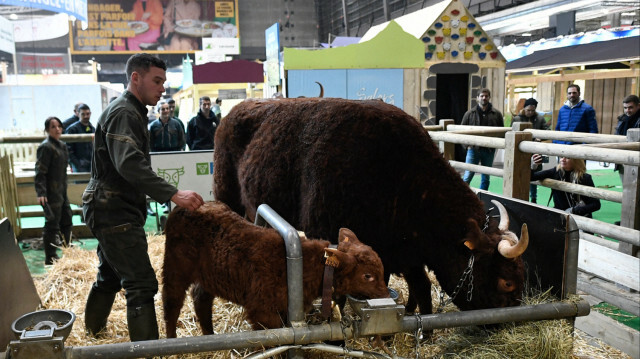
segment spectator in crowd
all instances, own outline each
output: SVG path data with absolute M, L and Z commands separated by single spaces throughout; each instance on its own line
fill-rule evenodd
M 538 154 L 533 154 L 531 161 L 531 181 L 537 180 L 550 179 L 587 186 L 595 187 L 592 177 L 586 173 L 586 168 L 585 161 L 581 159 L 572 159 L 564 157 L 560 157 L 560 162 L 557 166 L 550 169 L 537 172 L 532 170 L 542 162 L 542 156 Z M 600 209 L 601 204 L 599 199 L 553 189 L 552 188 L 551 195 L 554 201 L 554 208 L 565 211 L 565 212 L 592 218 L 592 213 Z
M 490 102 L 491 94 L 489 89 L 483 88 L 477 96 L 477 106 L 465 113 L 461 123 L 462 125 L 485 126 L 504 127 L 503 117 L 500 111 L 493 108 Z M 477 164 L 479 163 L 490 168 L 493 164 L 495 149 L 475 146 L 469 146 L 467 150 L 466 163 Z M 480 189 L 488 190 L 490 182 L 490 176 L 482 173 L 481 178 Z M 468 185 L 473 178 L 475 173 L 471 171 L 465 171 L 463 179 Z
M 186 134 L 186 141 L 190 150 L 209 150 L 214 148 L 214 138 L 215 132 L 219 123 L 218 119 L 215 114 L 211 111 L 211 101 L 208 96 L 204 96 L 199 99 L 200 109 L 197 115 L 195 116 L 188 122 Z
M 167 101 L 162 100 L 158 103 L 157 107 L 160 117 L 151 123 L 150 128 L 150 148 L 152 152 L 179 151 L 183 149 L 186 141 L 185 136 L 180 121 L 175 119 L 170 116 L 170 109 Z
M 70 117 L 62 122 L 63 130 L 63 131 L 76 122 L 79 121 L 79 107 L 84 103 L 80 102 L 75 104 L 73 111 L 74 114 Z
M 568 86 L 567 95 L 567 100 L 564 105 L 560 108 L 556 125 L 555 130 L 559 131 L 593 133 L 598 133 L 598 129 L 597 124 L 595 110 L 580 98 L 580 86 L 573 84 Z M 553 143 L 562 144 L 573 144 L 573 141 L 553 140 Z
M 623 105 L 624 113 L 618 117 L 618 123 L 616 129 L 616 135 L 621 135 L 626 136 L 629 128 L 640 128 L 640 98 L 635 95 L 628 95 L 623 101 Z M 619 174 L 622 182 L 624 171 L 624 166 L 616 163 L 615 170 L 619 171 Z
M 93 142 L 71 142 L 67 144 L 69 151 L 69 159 L 73 172 L 90 172 L 91 168 L 91 159 L 93 147 Z M 78 109 L 80 120 L 75 123 L 66 129 L 65 134 L 91 134 L 95 133 L 95 127 L 90 123 L 91 111 L 88 105 L 82 104 Z
M 166 80 L 166 64 L 161 59 L 146 53 L 137 53 L 129 58 L 126 65 L 127 89 L 120 97 L 109 105 L 101 115 L 96 128 L 94 155 L 91 172 L 91 179 L 83 195 L 83 211 L 87 225 L 98 240 L 97 254 L 99 261 L 97 276 L 88 296 L 85 311 L 85 327 L 88 333 L 95 336 L 104 330 L 117 292 L 124 288 L 127 308 L 127 322 L 131 341 L 153 340 L 159 337 L 154 299 L 158 289 L 158 282 L 147 251 L 147 241 L 144 228 L 146 217 L 144 210 L 147 196 L 161 203 L 171 200 L 179 206 L 193 211 L 203 204 L 202 197 L 194 191 L 179 190 L 154 173 L 150 165 L 149 140 L 146 118 L 148 105 L 156 105 L 165 90 L 163 85 Z
M 176 112 L 175 111 L 176 107 L 176 103 L 174 99 L 170 97 L 167 101 L 167 102 L 169 106 L 171 119 L 172 118 L 176 120 L 180 123 L 183 133 L 187 132 L 186 131 L 183 121 L 176 116 Z M 183 147 L 183 151 L 185 149 L 184 145 Z
M 212 110 L 215 115 L 216 115 L 218 122 L 219 123 L 221 119 L 221 109 L 222 99 L 218 98 L 217 97 L 215 103 L 212 107 Z
M 530 98 L 525 101 L 523 108 L 518 115 L 514 117 L 513 122 L 530 122 L 533 129 L 544 130 L 548 130 L 549 126 L 545 120 L 543 116 L 536 111 L 538 102 L 534 98 Z M 530 197 L 532 203 L 537 203 L 537 185 L 530 184 Z M 542 166 L 541 164 L 534 170 L 537 171 L 542 170 Z M 534 140 L 540 142 L 540 139 L 537 138 Z
M 35 166 L 35 186 L 38 203 L 43 207 L 45 218 L 45 224 L 43 230 L 43 240 L 45 255 L 45 265 L 50 265 L 59 258 L 56 252 L 57 237 L 60 232 L 63 246 L 69 246 L 72 223 L 72 213 L 69 200 L 67 196 L 67 182 L 68 150 L 66 145 L 60 139 L 62 132 L 62 122 L 56 117 L 50 117 L 45 120 L 45 130 L 49 136 L 37 148 L 37 158 Z

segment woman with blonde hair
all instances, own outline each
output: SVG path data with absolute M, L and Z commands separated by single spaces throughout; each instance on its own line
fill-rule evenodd
M 560 162 L 556 167 L 538 172 L 531 171 L 531 181 L 549 179 L 578 184 L 586 186 L 595 187 L 591 175 L 586 173 L 586 166 L 584 160 L 561 157 Z M 551 195 L 554 201 L 554 208 L 566 211 L 565 212 L 588 217 L 592 217 L 592 213 L 600 209 L 601 204 L 599 199 L 553 189 Z M 542 161 L 542 156 L 535 154 L 532 157 L 532 168 L 536 168 Z

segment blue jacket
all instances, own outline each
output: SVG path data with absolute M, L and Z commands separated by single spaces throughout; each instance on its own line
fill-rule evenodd
M 575 132 L 594 133 L 598 133 L 595 111 L 592 107 L 581 100 L 578 104 L 571 108 L 566 102 L 559 111 L 557 122 L 555 129 L 557 131 Z M 554 140 L 553 143 L 562 144 L 574 144 L 570 141 Z

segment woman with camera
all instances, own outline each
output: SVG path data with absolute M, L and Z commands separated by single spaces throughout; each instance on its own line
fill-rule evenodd
M 591 175 L 586 173 L 586 166 L 584 160 L 580 159 L 572 159 L 564 157 L 560 157 L 560 162 L 556 167 L 546 170 L 536 172 L 532 170 L 542 163 L 542 156 L 538 154 L 534 154 L 531 160 L 532 164 L 531 179 L 532 181 L 550 178 L 560 181 L 578 184 L 586 186 L 595 187 Z M 601 204 L 599 199 L 552 189 L 551 195 L 554 201 L 554 208 L 570 213 L 592 218 L 592 213 L 600 209 Z

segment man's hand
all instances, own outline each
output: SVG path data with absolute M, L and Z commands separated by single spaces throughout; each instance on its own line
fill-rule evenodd
M 171 197 L 171 201 L 175 203 L 179 206 L 185 208 L 189 210 L 195 210 L 199 208 L 204 202 L 201 196 L 197 193 L 193 191 L 187 190 L 178 190 L 178 192 Z
M 47 197 L 43 197 L 45 196 L 41 197 L 37 197 L 38 203 L 42 206 L 44 207 L 48 202 Z

